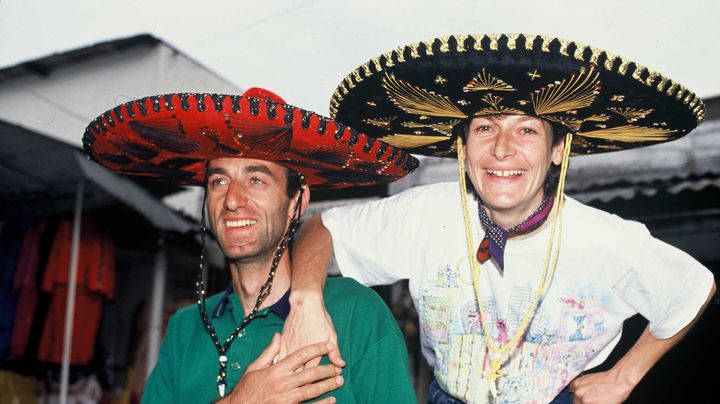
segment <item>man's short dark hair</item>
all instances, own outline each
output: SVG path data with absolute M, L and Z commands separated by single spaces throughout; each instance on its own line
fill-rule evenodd
M 544 183 L 544 189 L 545 195 L 553 195 L 556 193 L 559 181 L 561 169 L 560 165 L 551 164 Z M 549 122 L 551 128 L 552 142 L 552 147 L 563 141 L 567 133 L 568 129 L 563 126 Z M 464 120 L 464 122 L 455 127 L 461 127 L 461 132 L 459 133 L 466 144 L 467 140 L 467 136 L 473 117 Z M 567 145 L 565 146 L 569 147 L 572 145 Z

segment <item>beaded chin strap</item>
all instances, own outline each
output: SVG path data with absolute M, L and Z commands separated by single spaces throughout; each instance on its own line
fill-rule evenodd
M 298 226 L 301 213 L 301 206 L 303 194 L 306 187 L 304 178 L 301 177 L 301 186 L 294 216 L 276 249 L 266 282 L 261 288 L 251 313 L 247 316 L 243 320 L 223 343 L 219 341 L 216 331 L 208 317 L 205 304 L 206 296 L 204 277 L 206 270 L 206 223 L 205 206 L 207 195 L 204 195 L 202 206 L 201 229 L 201 237 L 202 249 L 200 259 L 200 272 L 196 285 L 197 302 L 201 319 L 206 331 L 211 338 L 219 354 L 219 369 L 217 379 L 217 386 L 220 397 L 225 397 L 227 358 L 226 354 L 234 340 L 254 318 L 261 304 L 270 293 L 274 276 L 281 258 L 293 236 Z
M 572 140 L 572 134 L 570 131 L 565 138 L 565 147 L 556 197 L 551 216 L 554 214 L 541 281 L 531 304 L 513 336 L 507 343 L 497 346 L 490 335 L 487 313 L 483 307 L 479 280 L 481 266 L 478 262 L 475 253 L 469 212 L 467 204 L 464 159 L 464 146 L 459 136 L 456 143 L 458 154 L 458 171 L 460 179 L 460 194 L 465 227 L 468 254 L 476 297 L 480 313 L 480 321 L 484 331 L 483 336 L 490 355 L 490 367 L 485 375 L 490 385 L 490 389 L 493 397 L 497 397 L 497 381 L 502 375 L 501 368 L 509 357 L 503 360 L 502 355 L 509 353 L 517 346 L 527 329 L 544 294 L 546 288 L 553 277 L 559 253 L 564 199 L 563 193 Z

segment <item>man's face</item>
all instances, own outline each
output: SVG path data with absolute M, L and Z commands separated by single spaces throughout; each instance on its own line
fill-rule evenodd
M 210 161 L 208 168 L 207 199 L 208 213 L 211 226 L 222 250 L 229 259 L 244 261 L 262 260 L 271 258 L 292 218 L 296 204 L 295 199 L 291 200 L 286 194 L 287 169 L 279 165 L 261 160 L 238 158 L 222 158 Z
M 562 160 L 563 143 L 552 146 L 552 129 L 548 123 L 538 118 L 520 115 L 499 115 L 474 118 L 468 128 L 466 147 L 466 163 L 468 175 L 476 190 L 491 213 L 499 213 L 526 218 L 542 203 L 544 182 L 551 164 L 560 164 Z

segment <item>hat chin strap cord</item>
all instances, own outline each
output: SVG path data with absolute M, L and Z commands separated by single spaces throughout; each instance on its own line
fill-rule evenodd
M 251 311 L 227 338 L 223 344 L 219 341 L 216 330 L 209 318 L 206 309 L 206 286 L 204 280 L 204 276 L 207 270 L 206 259 L 206 219 L 205 210 L 206 194 L 203 198 L 201 224 L 201 240 L 202 248 L 200 258 L 200 272 L 196 285 L 197 302 L 201 319 L 205 329 L 217 350 L 219 355 L 219 369 L 217 379 L 217 386 L 220 397 L 225 397 L 227 382 L 227 353 L 233 341 L 255 317 L 264 300 L 270 293 L 277 267 L 299 224 L 303 194 L 306 186 L 303 177 L 295 213 L 288 228 L 285 232 L 276 249 L 271 265 L 267 280 L 261 288 L 254 306 Z
M 568 132 L 565 138 L 565 146 L 559 181 L 555 199 L 556 202 L 551 213 L 552 225 L 548 243 L 544 266 L 539 285 L 530 306 L 520 322 L 516 331 L 508 342 L 499 346 L 495 343 L 490 334 L 489 318 L 483 304 L 480 283 L 480 272 L 482 265 L 477 260 L 474 253 L 475 249 L 472 234 L 472 230 L 469 212 L 467 204 L 467 196 L 465 176 L 465 158 L 464 147 L 461 137 L 457 137 L 456 144 L 458 156 L 458 173 L 460 181 L 460 196 L 463 214 L 470 267 L 479 310 L 483 336 L 487 347 L 491 365 L 485 374 L 493 397 L 497 397 L 497 382 L 502 376 L 502 367 L 510 358 L 515 348 L 525 334 L 547 288 L 553 277 L 559 253 L 564 201 L 564 187 L 572 141 L 572 132 Z

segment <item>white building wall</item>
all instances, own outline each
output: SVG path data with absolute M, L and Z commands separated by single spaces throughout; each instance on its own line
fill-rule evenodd
M 140 44 L 112 52 L 101 52 L 86 59 L 74 63 L 66 61 L 51 70 L 48 77 L 30 73 L 0 81 L 0 119 L 78 147 L 82 147 L 82 137 L 89 122 L 103 112 L 120 104 L 141 97 L 176 92 L 193 92 L 241 94 L 244 90 L 210 71 L 198 63 L 160 41 L 156 43 Z M 164 202 L 171 207 L 199 219 L 201 196 L 198 189 L 190 189 L 186 192 L 170 196 Z
M 76 146 L 81 146 L 81 141 L 86 125 L 99 114 L 121 103 L 145 96 L 175 92 L 213 92 L 239 94 L 242 90 L 159 41 L 156 45 L 140 45 L 111 53 L 98 55 L 90 59 L 60 66 L 52 70 L 46 78 L 32 73 L 0 82 L 0 119 L 38 132 Z

